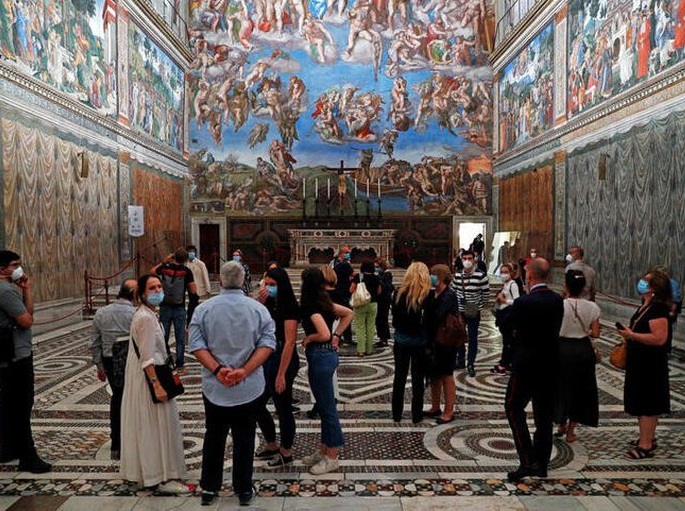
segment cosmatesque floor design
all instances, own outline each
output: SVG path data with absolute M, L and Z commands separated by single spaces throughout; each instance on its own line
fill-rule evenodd
M 366 508 L 374 498 L 392 497 L 393 509 L 441 509 L 458 496 L 462 505 L 480 498 L 499 498 L 497 505 L 506 509 L 535 508 L 536 498 L 569 497 L 602 497 L 606 508 L 625 508 L 614 499 L 629 498 L 639 510 L 643 497 L 664 497 L 673 509 L 685 507 L 685 365 L 679 360 L 684 353 L 678 348 L 671 360 L 672 414 L 661 419 L 658 430 L 659 448 L 653 458 L 635 462 L 625 458 L 628 442 L 637 436 L 637 421 L 622 412 L 622 372 L 608 365 L 608 353 L 619 337 L 607 325 L 598 343 L 606 360 L 596 367 L 600 396 L 600 428 L 579 428 L 577 441 L 571 444 L 556 438 L 549 479 L 513 484 L 506 482 L 506 472 L 517 467 L 517 458 L 502 406 L 508 377 L 490 374 L 489 370 L 499 358 L 500 336 L 487 315 L 481 325 L 476 378 L 469 378 L 464 371 L 457 371 L 457 420 L 440 427 L 431 419 L 413 425 L 409 417 L 410 387 L 406 388 L 404 421 L 394 424 L 390 412 L 393 366 L 392 347 L 382 348 L 369 357 L 357 358 L 352 347 L 343 348 L 338 376 L 340 414 L 346 441 L 339 472 L 317 477 L 310 475 L 299 460 L 285 470 L 266 471 L 263 462 L 256 462 L 255 473 L 260 505 L 270 509 L 302 508 L 283 505 L 282 497 L 305 498 L 313 504 L 317 497 L 327 497 L 325 506 L 346 509 L 354 500 L 356 509 Z M 108 387 L 97 380 L 89 355 L 89 323 L 85 322 L 38 336 L 35 348 L 36 393 L 33 426 L 39 453 L 54 464 L 53 472 L 39 476 L 18 472 L 16 463 L 0 464 L 0 509 L 79 509 L 71 497 L 85 497 L 78 502 L 107 502 L 108 498 L 127 497 L 139 499 L 152 494 L 118 479 L 118 464 L 109 460 Z M 199 365 L 190 355 L 189 374 L 183 378 L 187 392 L 179 398 L 190 482 L 198 482 L 204 426 L 200 387 Z M 295 392 L 302 410 L 298 415 L 295 454 L 297 459 L 317 448 L 320 424 L 305 417 L 311 401 L 306 378 L 306 360 L 303 355 Z M 157 496 L 155 505 L 144 509 L 188 508 L 189 500 Z M 222 501 L 228 506 L 236 504 L 230 485 L 230 445 L 226 457 L 226 475 Z M 130 509 L 134 506 L 104 505 L 106 509 Z

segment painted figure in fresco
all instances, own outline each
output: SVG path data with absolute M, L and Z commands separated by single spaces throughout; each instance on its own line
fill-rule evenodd
M 249 113 L 249 100 L 246 82 L 239 81 L 234 88 L 230 101 L 230 112 L 231 120 L 234 125 L 234 132 L 237 133 L 247 120 Z
M 303 29 L 303 34 L 305 41 L 309 44 L 308 53 L 313 59 L 321 63 L 326 63 L 326 45 L 330 46 L 334 51 L 335 47 L 334 39 L 331 34 L 320 20 L 315 19 L 311 15 L 307 15 L 304 20 Z
M 407 131 L 411 124 L 411 120 L 409 115 L 411 111 L 411 104 L 408 98 L 407 83 L 406 79 L 400 76 L 394 80 L 393 87 L 391 91 L 391 107 L 389 111 L 388 117 L 392 122 L 394 129 L 398 131 Z
M 245 79 L 245 87 L 248 89 L 255 85 L 257 83 L 263 78 L 265 73 L 272 65 L 272 61 L 268 60 L 260 60 L 253 65 Z
M 649 69 L 649 57 L 651 50 L 650 40 L 651 24 L 648 12 L 643 12 L 641 15 L 641 20 L 637 42 L 637 73 L 636 75 L 638 79 L 644 78 L 648 75 Z
M 299 140 L 296 124 L 299 117 L 299 112 L 291 107 L 286 107 L 278 124 L 281 139 L 289 151 L 292 150 L 293 144 L 295 140 Z
M 410 24 L 407 28 L 396 31 L 389 49 L 385 72 L 388 77 L 393 77 L 402 71 L 407 71 L 424 67 L 428 63 L 419 53 L 423 43 L 420 26 Z
M 204 121 L 208 119 L 212 109 L 208 106 L 208 101 L 210 97 L 211 89 L 209 83 L 203 80 L 200 80 L 198 89 L 193 103 L 194 107 L 196 123 L 199 131 L 202 128 Z
M 257 123 L 250 131 L 248 139 L 248 147 L 252 148 L 265 140 L 269 131 L 269 125 L 266 123 Z
M 306 91 L 306 85 L 298 76 L 292 75 L 289 80 L 288 94 L 289 102 L 290 107 L 295 111 L 300 112 L 302 108 L 303 97 Z
M 363 2 L 359 1 L 348 13 L 350 19 L 349 26 L 348 43 L 343 55 L 348 59 L 351 57 L 353 50 L 359 39 L 368 41 L 372 47 L 372 56 L 374 71 L 374 79 L 377 80 L 382 56 L 382 41 L 381 36 L 373 27 L 373 22 L 368 10 Z
M 387 4 L 388 6 L 387 25 L 388 29 L 392 31 L 394 27 L 394 16 L 398 13 L 402 21 L 402 26 L 406 27 L 408 20 L 409 0 L 388 0 Z
M 269 156 L 271 161 L 275 167 L 281 181 L 284 185 L 289 187 L 293 185 L 297 186 L 298 182 L 294 174 L 293 165 L 297 161 L 288 151 L 285 145 L 276 139 L 273 139 L 269 148 Z
M 230 4 L 227 18 L 229 25 L 228 31 L 231 41 L 235 44 L 236 36 L 238 41 L 247 51 L 251 51 L 254 46 L 250 43 L 250 39 L 254 30 L 254 23 L 251 17 L 247 6 L 244 0 L 242 0 L 240 7 L 234 4 Z
M 387 154 L 390 159 L 393 159 L 394 147 L 399 135 L 397 130 L 385 129 L 379 143 L 380 148 L 380 152 Z

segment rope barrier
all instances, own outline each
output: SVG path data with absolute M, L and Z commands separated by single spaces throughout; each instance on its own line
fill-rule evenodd
M 33 323 L 33 326 L 38 326 L 45 325 L 58 322 L 63 320 L 76 314 L 83 311 L 83 306 L 78 306 L 80 307 L 71 312 L 63 316 L 56 319 L 52 319 L 48 321 L 36 322 Z
M 99 280 L 106 281 L 118 276 L 128 269 L 135 261 L 138 258 L 135 256 L 126 263 L 122 269 L 112 275 L 103 277 L 99 276 L 92 276 L 90 275 L 87 277 L 91 280 Z

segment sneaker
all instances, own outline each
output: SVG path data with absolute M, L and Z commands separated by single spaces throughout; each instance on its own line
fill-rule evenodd
M 317 451 L 315 452 L 302 458 L 302 461 L 303 465 L 310 467 L 318 463 L 324 456 L 321 452 Z
M 189 494 L 193 491 L 186 485 L 178 481 L 168 481 L 161 484 L 157 487 L 157 493 L 161 494 L 176 495 L 180 495 Z
M 339 469 L 339 463 L 337 459 L 330 458 L 324 455 L 315 465 L 311 466 L 309 472 L 313 475 L 320 475 L 335 471 Z
M 266 460 L 270 459 L 274 457 L 280 453 L 280 451 L 277 447 L 276 449 L 264 449 L 255 454 L 255 459 L 262 460 Z
M 218 492 L 214 492 L 208 491 L 203 490 L 201 496 L 201 505 L 203 506 L 207 506 L 212 504 L 214 500 L 218 497 Z
M 40 474 L 50 472 L 52 468 L 52 465 L 39 458 L 37 458 L 28 462 L 24 462 L 20 461 L 18 469 L 23 472 L 28 472 L 36 474 Z
M 495 374 L 502 375 L 506 375 L 507 373 L 506 367 L 499 365 L 495 365 L 494 367 L 490 369 L 490 373 Z
M 256 496 L 256 490 L 253 488 L 246 492 L 243 492 L 238 495 L 239 501 L 240 506 L 249 506 L 254 500 Z
M 469 365 L 467 369 L 468 376 L 473 377 L 475 377 L 476 374 L 475 369 L 473 365 Z
M 268 470 L 275 470 L 284 467 L 293 463 L 293 455 L 286 456 L 279 452 L 277 456 L 268 461 L 264 468 Z

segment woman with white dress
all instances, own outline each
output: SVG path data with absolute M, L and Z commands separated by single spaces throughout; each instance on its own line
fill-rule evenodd
M 134 315 L 130 330 L 131 336 L 126 367 L 121 416 L 121 458 L 120 473 L 123 479 L 137 483 L 142 487 L 156 487 L 157 493 L 174 494 L 190 493 L 190 489 L 180 481 L 187 476 L 184 456 L 183 441 L 176 399 L 168 399 L 166 393 L 157 379 L 155 366 L 164 364 L 168 356 L 163 329 L 158 316 L 158 307 L 164 296 L 161 280 L 156 275 L 144 275 L 138 279 L 138 298 L 140 304 Z M 147 382 L 152 382 L 156 396 L 160 403 L 153 402 Z

